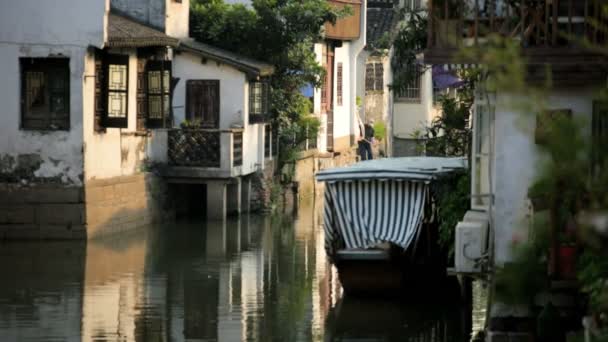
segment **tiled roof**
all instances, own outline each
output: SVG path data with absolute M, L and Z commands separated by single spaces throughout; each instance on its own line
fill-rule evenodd
M 162 46 L 170 46 L 175 47 L 179 44 L 179 40 L 169 36 L 162 32 L 155 29 L 114 13 L 110 13 L 108 17 L 108 40 L 107 45 L 110 47 L 139 47 Z
M 386 34 L 392 34 L 396 27 L 398 22 L 398 16 L 396 10 L 391 7 L 368 7 L 367 12 L 367 31 L 366 40 L 367 42 L 366 49 L 373 49 L 377 47 L 382 37 Z
M 241 55 L 190 39 L 180 41 L 179 50 L 186 51 L 197 54 L 203 57 L 218 61 L 232 66 L 248 74 L 256 76 L 268 76 L 274 73 L 274 66 L 267 63 L 255 60 Z

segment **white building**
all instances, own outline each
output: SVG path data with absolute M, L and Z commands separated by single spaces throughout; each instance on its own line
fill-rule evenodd
M 552 11 L 541 17 L 548 21 L 539 23 L 524 21 L 517 27 L 485 27 L 478 32 L 506 30 L 515 34 L 522 43 L 521 55 L 525 60 L 525 80 L 532 84 L 544 84 L 547 69 L 551 69 L 552 85 L 541 99 L 526 94 L 524 89 L 517 91 L 487 91 L 487 83 L 481 82 L 477 85 L 473 123 L 471 208 L 477 213 L 468 213 L 467 217 L 473 220 L 485 217 L 485 222 L 489 224 L 488 253 L 490 263 L 499 267 L 513 261 L 512 243 L 516 240 L 522 241 L 529 239 L 530 227 L 536 213 L 528 197 L 529 189 L 539 175 L 542 163 L 548 157 L 541 148 L 542 140 L 536 139 L 543 128 L 543 121 L 558 115 L 564 115 L 584 124 L 583 134 L 594 142 L 606 139 L 607 104 L 600 101 L 599 89 L 605 88 L 608 63 L 606 57 L 560 38 L 562 32 L 593 34 L 600 44 L 605 42 L 605 36 L 598 36 L 598 31 L 592 24 L 595 10 L 585 8 L 583 2 L 568 6 L 566 2 L 546 5 Z M 425 54 L 425 62 L 436 64 L 451 63 L 460 46 L 482 44 L 487 38 L 469 29 L 480 23 L 497 23 L 508 13 L 527 10 L 524 3 L 520 9 L 499 1 L 490 2 L 487 9 L 461 17 L 446 13 L 431 15 L 435 20 L 429 23 L 435 27 L 446 27 L 458 22 L 466 28 L 463 32 L 469 32 L 460 40 L 455 37 L 446 38 L 445 31 L 433 32 L 429 37 L 428 48 Z M 494 323 L 501 323 L 500 318 L 529 314 L 494 301 L 492 305 L 489 341 L 501 339 L 505 337 L 495 331 Z M 480 236 L 468 236 L 484 245 L 486 232 L 479 230 Z M 469 240 L 456 245 L 456 255 L 462 254 Z M 547 28 L 545 32 L 534 35 L 525 33 L 534 31 L 536 25 Z M 547 104 L 537 114 L 529 108 L 537 108 L 539 103 Z M 445 18 L 457 18 L 449 23 Z M 555 262 L 550 257 L 549 263 Z
M 0 101 L 4 104 L 0 118 L 0 238 L 85 238 L 128 229 L 170 218 L 173 212 L 167 183 L 156 171 L 170 162 L 172 127 L 185 119 L 186 83 L 195 79 L 215 79 L 234 89 L 220 88 L 225 97 L 215 114 L 222 114 L 215 131 L 240 131 L 240 147 L 233 138 L 239 134 L 222 135 L 221 147 L 222 167 L 217 170 L 230 178 L 248 174 L 264 167 L 264 156 L 271 150 L 264 148 L 265 125 L 257 123 L 249 108 L 249 82 L 273 72 L 271 67 L 231 55 L 220 61 L 214 56 L 188 49 L 189 43 L 184 43 L 184 52 L 176 50 L 181 40 L 188 41 L 189 0 L 162 0 L 62 1 L 42 4 L 35 1 L 25 0 L 5 7 L 0 14 L 0 57 L 3 61 Z M 252 83 L 259 100 L 253 102 L 262 117 L 264 83 Z M 240 182 L 228 180 L 239 185 L 233 197 L 238 212 L 240 201 Z M 175 53 L 181 53 L 179 63 L 173 63 Z M 188 65 L 196 56 L 198 67 Z M 212 159 L 210 155 L 201 155 L 201 159 Z M 238 154 L 241 161 L 233 162 Z M 208 58 L 209 65 L 201 64 Z M 194 101 L 198 107 L 204 103 Z
M 169 166 L 164 173 L 172 184 L 204 184 L 206 189 L 207 217 L 222 218 L 229 212 L 248 211 L 251 191 L 251 175 L 258 171 L 263 171 L 272 159 L 272 132 L 269 122 L 269 77 L 274 71 L 273 66 L 192 40 L 182 40 L 174 60 L 174 76 L 180 79 L 173 94 L 174 118 L 176 126 L 194 123 L 197 129 L 176 129 L 169 131 Z
M 365 59 L 362 53 L 365 46 L 366 36 L 365 28 L 366 22 L 366 2 L 358 0 L 338 1 L 329 1 L 335 6 L 350 6 L 353 11 L 352 15 L 339 19 L 335 25 L 325 24 L 325 40 L 314 45 L 317 62 L 325 68 L 327 74 L 321 89 L 315 89 L 314 96 L 314 112 L 321 122 L 320 134 L 317 146 L 320 152 L 330 152 L 337 154 L 351 151 L 356 142 L 356 138 L 359 134 L 359 130 L 357 97 L 363 98 L 364 94 L 363 81 L 363 71 L 365 67 Z
M 419 155 L 416 133 L 426 128 L 439 113 L 433 102 L 433 86 L 432 71 L 430 67 L 421 65 L 417 68 L 417 74 L 408 87 L 398 92 L 390 88 L 393 82 L 394 71 L 392 65 L 394 51 L 393 40 L 398 31 L 405 25 L 410 15 L 407 11 L 418 11 L 422 9 L 426 2 L 422 1 L 404 1 L 376 0 L 367 2 L 367 36 L 366 55 L 364 113 L 361 119 L 365 121 L 383 122 L 386 128 L 386 137 L 377 147 L 382 154 L 395 157 Z M 404 11 L 405 17 L 401 16 Z

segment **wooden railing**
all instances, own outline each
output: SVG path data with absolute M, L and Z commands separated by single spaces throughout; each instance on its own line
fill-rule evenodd
M 221 145 L 221 133 L 219 130 L 205 129 L 173 129 L 168 132 L 168 155 L 171 165 L 184 166 L 213 167 L 220 167 L 221 159 L 220 147 Z
M 607 34 L 605 28 L 607 18 L 601 7 L 606 4 L 606 0 L 429 0 L 429 19 L 427 49 L 454 48 L 483 44 L 491 33 L 519 40 L 523 48 L 546 47 L 566 47 L 577 46 L 584 40 L 594 44 L 606 43 Z
M 217 129 L 173 129 L 168 131 L 168 149 L 167 149 L 169 164 L 176 166 L 184 166 L 210 168 L 219 168 L 227 170 L 235 166 L 241 166 L 243 163 L 243 131 L 232 129 L 223 130 Z

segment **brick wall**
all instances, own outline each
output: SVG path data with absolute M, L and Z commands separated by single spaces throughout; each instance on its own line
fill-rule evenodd
M 167 184 L 160 178 L 152 174 L 147 173 L 130 176 L 120 177 L 104 180 L 95 180 L 86 182 L 84 192 L 86 203 L 86 220 L 88 237 L 92 238 L 103 235 L 131 230 L 142 226 L 165 221 L 173 218 L 174 214 L 169 197 L 169 190 Z
M 68 187 L 60 185 L 46 185 L 42 184 L 26 186 L 10 183 L 0 183 L 0 239 L 85 239 L 86 235 L 83 191 L 82 187 Z

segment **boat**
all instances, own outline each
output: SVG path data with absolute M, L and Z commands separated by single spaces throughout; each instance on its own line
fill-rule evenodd
M 466 159 L 449 157 L 403 157 L 362 161 L 346 167 L 327 169 L 317 172 L 316 181 L 325 182 L 323 223 L 325 236 L 325 249 L 330 261 L 336 266 L 341 284 L 346 294 L 365 295 L 391 295 L 404 293 L 403 288 L 419 285 L 424 287 L 426 282 L 414 281 L 445 273 L 445 267 L 440 265 L 442 257 L 438 255 L 438 224 L 432 186 L 450 173 L 466 170 Z

